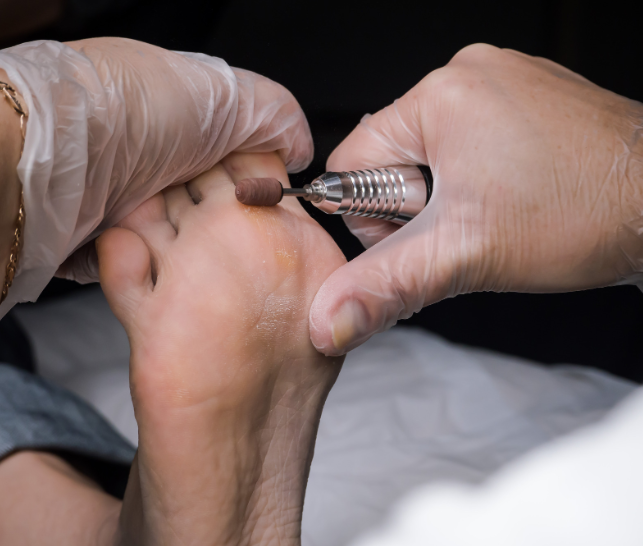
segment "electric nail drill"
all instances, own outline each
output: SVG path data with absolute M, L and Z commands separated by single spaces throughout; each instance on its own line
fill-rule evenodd
M 326 172 L 301 188 L 284 188 L 280 182 L 273 178 L 254 178 L 242 180 L 237 184 L 235 192 L 237 198 L 242 204 L 258 206 L 273 206 L 280 202 L 284 196 L 302 197 L 327 214 L 342 214 L 386 220 L 399 224 L 405 224 L 419 214 L 427 204 L 433 191 L 433 179 L 430 169 L 425 166 L 391 166 L 387 167 L 340 172 Z

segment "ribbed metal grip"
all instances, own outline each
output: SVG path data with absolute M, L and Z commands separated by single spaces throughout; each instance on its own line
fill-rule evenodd
M 319 198 L 311 200 L 317 207 L 329 214 L 344 214 L 385 220 L 401 224 L 405 224 L 417 215 L 426 205 L 432 192 L 432 179 L 428 167 L 406 166 L 395 166 L 344 172 L 328 172 L 314 180 L 310 185 L 311 189 Z

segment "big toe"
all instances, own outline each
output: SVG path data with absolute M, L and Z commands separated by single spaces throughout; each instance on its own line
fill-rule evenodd
M 113 312 L 126 328 L 130 322 L 132 315 L 143 299 L 153 289 L 151 259 L 149 249 L 145 243 L 138 235 L 131 231 L 123 228 L 112 228 L 101 235 L 96 242 L 96 248 L 98 256 L 100 281 L 103 290 Z

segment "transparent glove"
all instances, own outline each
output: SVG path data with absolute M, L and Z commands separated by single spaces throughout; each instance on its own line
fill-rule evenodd
M 551 61 L 477 44 L 460 51 L 447 66 L 432 73 L 398 101 L 373 116 L 365 118 L 328 159 L 329 171 L 402 164 L 429 164 L 434 175 L 434 193 L 426 209 L 403 228 L 383 221 L 345 217 L 348 225 L 369 250 L 333 273 L 319 290 L 310 313 L 311 341 L 325 354 L 341 354 L 433 302 L 467 292 L 486 291 L 552 292 L 577 290 L 640 280 L 643 269 L 643 105 L 606 91 Z
M 171 52 L 140 42 L 115 38 L 101 38 L 64 44 L 46 41 L 28 43 L 0 51 L 0 65 L 24 99 L 29 109 L 25 148 L 17 170 L 24 189 L 26 216 L 25 245 L 21 254 L 19 271 L 0 311 L 2 317 L 16 302 L 34 300 L 64 261 L 78 249 L 135 209 L 138 205 L 168 185 L 184 182 L 207 170 L 232 151 L 278 151 L 291 173 L 305 168 L 312 158 L 313 146 L 307 122 L 296 100 L 284 87 L 256 74 L 228 66 L 223 60 L 200 54 Z M 98 280 L 92 245 L 88 245 L 59 271 L 61 275 L 84 282 Z

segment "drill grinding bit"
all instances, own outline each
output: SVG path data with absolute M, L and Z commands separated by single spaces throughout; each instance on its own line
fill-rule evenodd
M 254 206 L 275 206 L 282 200 L 283 196 L 289 196 L 302 197 L 307 200 L 314 200 L 315 194 L 308 184 L 303 188 L 284 188 L 280 182 L 274 178 L 248 178 L 237 183 L 235 190 L 235 195 L 238 201 L 245 205 Z

